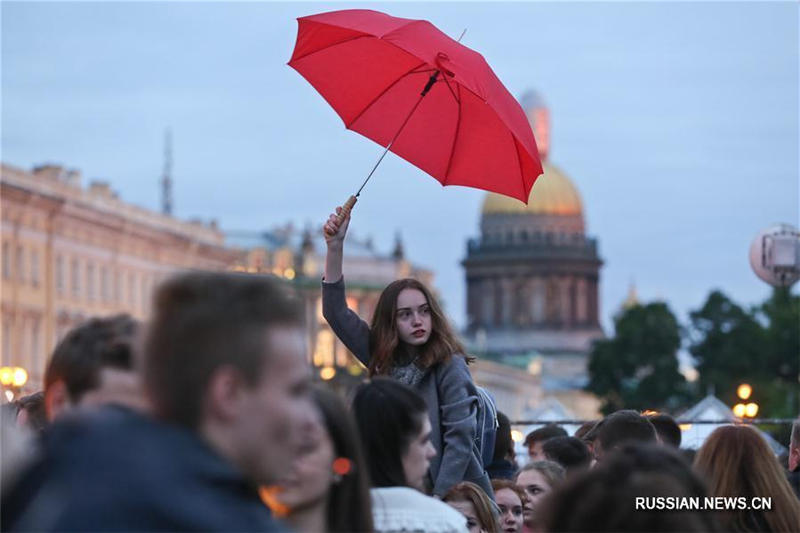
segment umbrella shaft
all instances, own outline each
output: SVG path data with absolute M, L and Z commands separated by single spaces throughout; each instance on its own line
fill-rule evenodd
M 355 196 L 359 197 L 360 193 L 382 161 L 395 141 L 398 137 L 425 96 L 433 86 L 437 79 L 439 74 L 439 70 L 436 70 L 430 77 L 425 86 L 419 98 L 408 114 L 404 121 L 387 146 L 385 150 L 358 190 Z

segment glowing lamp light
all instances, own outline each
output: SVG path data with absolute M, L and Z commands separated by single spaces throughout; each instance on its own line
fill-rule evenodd
M 759 407 L 758 404 L 752 402 L 745 405 L 745 415 L 750 418 L 754 418 L 757 415 Z
M 524 439 L 523 433 L 518 430 L 512 430 L 511 434 L 513 442 L 522 442 Z
M 290 280 L 294 279 L 295 277 L 295 273 L 294 269 L 290 268 L 288 268 L 284 270 L 284 277 Z
M 0 383 L 4 386 L 9 386 L 12 384 L 13 380 L 14 369 L 11 367 L 2 367 L 0 370 Z
M 679 427 L 681 431 L 687 431 L 691 429 L 692 425 L 693 424 L 680 424 Z
M 748 383 L 743 383 L 738 386 L 737 390 L 737 394 L 739 398 L 743 400 L 747 400 L 751 396 L 752 392 L 752 388 Z
M 746 413 L 746 406 L 741 403 L 737 403 L 733 408 L 734 415 L 740 418 L 744 417 Z
M 16 367 L 13 372 L 12 381 L 12 385 L 15 387 L 20 388 L 24 386 L 28 379 L 28 373 L 24 368 Z
M 643 416 L 652 416 L 657 415 L 660 413 L 658 411 L 654 410 L 646 409 L 648 410 L 644 410 L 642 413 Z
M 331 379 L 335 376 L 336 372 L 335 368 L 331 367 L 325 367 L 320 370 L 320 376 L 323 380 L 327 380 L 326 381 Z

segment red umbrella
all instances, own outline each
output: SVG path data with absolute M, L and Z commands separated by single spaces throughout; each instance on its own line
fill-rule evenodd
M 397 18 L 372 10 L 342 10 L 299 18 L 297 41 L 289 65 L 299 72 L 337 112 L 347 127 L 373 140 L 431 175 L 444 185 L 462 185 L 499 193 L 527 202 L 533 183 L 543 171 L 531 127 L 520 105 L 502 84 L 481 55 L 447 36 L 428 21 Z

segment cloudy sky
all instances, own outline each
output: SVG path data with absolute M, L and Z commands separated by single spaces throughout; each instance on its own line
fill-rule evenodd
M 605 265 L 600 276 L 603 323 L 606 328 L 633 280 L 642 300 L 665 299 L 682 320 L 716 287 L 743 304 L 755 303 L 768 295 L 768 287 L 754 276 L 748 264 L 748 247 L 758 231 L 780 221 L 798 225 L 798 4 L 794 2 L 442 3 L 210 3 L 190 2 L 76 3 L 2 2 L 2 161 L 25 169 L 49 161 L 81 170 L 86 179 L 107 179 L 126 201 L 158 210 L 165 127 L 173 130 L 176 215 L 218 219 L 225 230 L 260 230 L 288 222 L 317 225 L 360 184 L 382 149 L 347 129 L 314 89 L 286 64 L 294 47 L 298 16 L 339 9 L 370 8 L 401 17 L 428 19 L 454 38 L 467 28 L 463 43 L 481 52 L 513 95 L 537 89 L 550 106 L 552 125 L 551 160 L 571 177 L 582 195 L 589 234 L 598 238 Z M 389 251 L 396 231 L 402 232 L 408 255 L 417 263 L 432 268 L 449 313 L 458 325 L 464 325 L 465 281 L 460 264 L 468 237 L 477 236 L 483 193 L 460 187 L 446 187 L 390 154 L 363 193 L 350 228 L 361 236 L 371 235 L 379 248 Z

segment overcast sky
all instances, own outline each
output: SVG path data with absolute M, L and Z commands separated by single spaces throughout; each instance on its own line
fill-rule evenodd
M 589 234 L 598 238 L 605 263 L 600 275 L 603 324 L 609 332 L 612 318 L 633 280 L 642 300 L 665 299 L 683 322 L 689 310 L 699 307 L 710 290 L 718 287 L 739 303 L 753 304 L 768 296 L 768 287 L 750 271 L 747 250 L 758 231 L 780 221 L 798 225 L 798 6 L 797 2 L 735 3 L 197 3 L 2 3 L 2 161 L 25 168 L 50 161 L 83 171 L 85 179 L 107 179 L 126 201 L 158 210 L 164 129 L 173 128 L 175 210 L 178 217 L 217 218 L 224 230 L 259 230 L 285 223 L 320 225 L 332 208 L 353 193 L 382 151 L 376 144 L 345 128 L 336 114 L 303 78 L 286 65 L 294 46 L 298 16 L 339 9 L 370 8 L 401 17 L 428 19 L 454 38 L 467 28 L 463 43 L 481 52 L 513 95 L 537 89 L 550 106 L 552 126 L 551 161 L 571 177 L 582 195 Z M 436 284 L 454 321 L 461 327 L 465 319 L 465 279 L 461 265 L 468 237 L 477 236 L 484 193 L 460 187 L 446 187 L 390 154 L 363 193 L 350 229 L 361 236 L 372 235 L 379 249 L 390 251 L 395 231 L 401 231 L 409 258 L 436 271 Z

